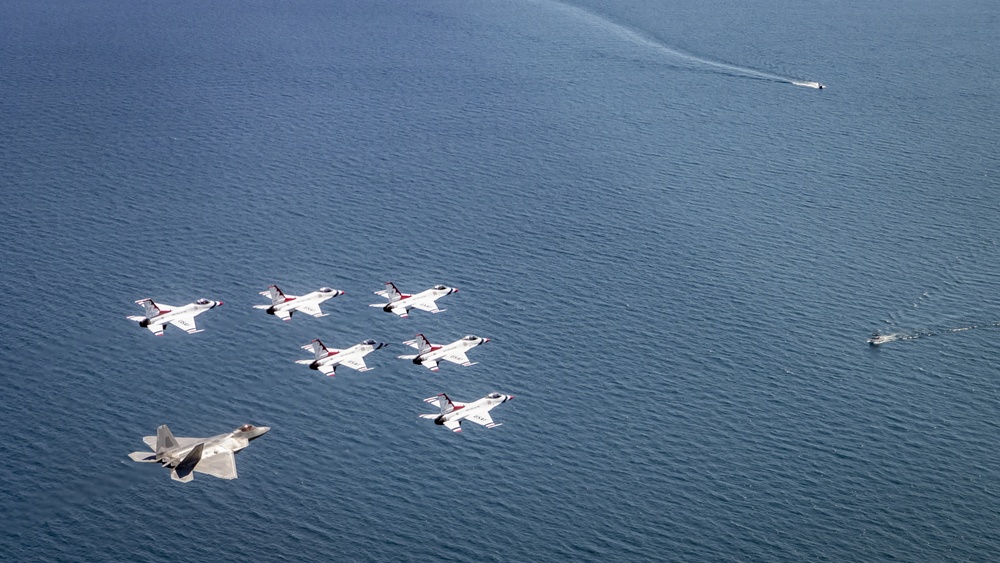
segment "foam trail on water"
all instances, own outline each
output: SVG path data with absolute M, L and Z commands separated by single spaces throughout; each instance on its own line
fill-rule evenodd
M 546 0 L 549 2 L 576 16 L 587 20 L 610 31 L 631 42 L 649 47 L 670 57 L 725 71 L 732 74 L 752 78 L 777 82 L 818 89 L 825 88 L 820 82 L 803 81 L 749 68 L 703 58 L 669 47 L 660 42 L 637 31 L 612 21 L 600 15 L 583 8 L 555 0 Z

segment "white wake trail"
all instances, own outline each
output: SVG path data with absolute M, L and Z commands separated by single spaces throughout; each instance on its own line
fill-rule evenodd
M 804 81 L 778 75 L 754 69 L 699 57 L 667 46 L 657 40 L 625 26 L 612 21 L 587 9 L 555 0 L 543 0 L 560 8 L 567 12 L 616 34 L 628 41 L 651 48 L 669 57 L 725 71 L 729 73 L 747 77 L 818 89 L 822 89 L 826 87 L 818 82 Z

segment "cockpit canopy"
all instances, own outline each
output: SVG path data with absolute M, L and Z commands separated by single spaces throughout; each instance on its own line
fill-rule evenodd
M 365 340 L 361 343 L 368 345 L 375 345 L 376 343 L 376 341 L 372 339 L 369 339 Z
M 463 340 L 468 341 L 475 341 L 479 339 L 480 338 L 474 335 L 468 335 L 464 337 Z
M 211 301 L 207 299 L 204 298 L 196 300 L 198 301 L 195 302 L 200 305 L 207 305 L 211 303 Z
M 239 428 L 239 431 L 244 432 L 249 432 L 255 429 L 254 425 L 249 424 L 245 424 Z
M 319 290 L 319 292 L 325 293 L 329 293 L 333 292 L 333 289 L 328 287 L 321 287 Z
M 444 290 L 449 289 L 445 286 L 440 284 L 433 286 L 433 289 L 438 290 Z
M 502 397 L 503 395 L 497 392 L 491 392 L 487 397 L 491 399 L 498 399 Z

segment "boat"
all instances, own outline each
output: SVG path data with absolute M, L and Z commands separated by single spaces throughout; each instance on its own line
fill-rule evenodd
M 867 341 L 871 346 L 877 346 L 884 343 L 892 340 L 891 335 L 882 335 L 876 330 Z

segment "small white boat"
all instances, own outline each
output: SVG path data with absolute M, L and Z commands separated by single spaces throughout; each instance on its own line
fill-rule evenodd
M 893 335 L 882 335 L 876 330 L 872 335 L 867 341 L 871 346 L 877 346 L 886 342 L 893 340 Z

